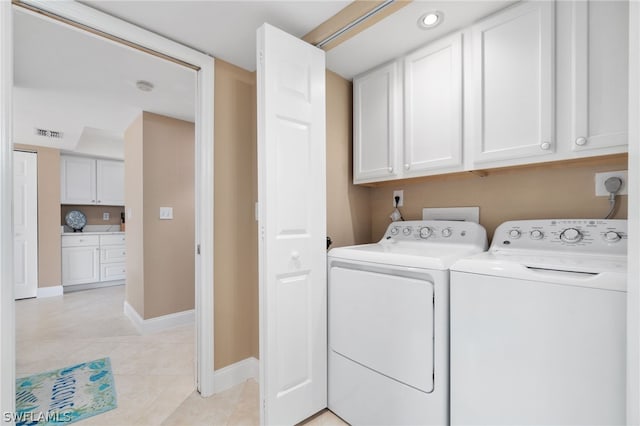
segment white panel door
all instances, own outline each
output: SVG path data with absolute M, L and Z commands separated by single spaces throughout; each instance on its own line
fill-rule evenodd
M 397 62 L 393 62 L 354 79 L 353 86 L 354 166 L 354 183 L 360 183 L 393 179 L 397 177 L 399 172 L 396 162 L 400 139 L 399 135 L 401 115 L 399 98 L 401 85 Z
M 61 204 L 96 204 L 96 160 L 94 159 L 70 156 L 61 156 Z
M 407 56 L 404 62 L 404 71 L 405 75 L 404 86 L 405 123 L 403 160 L 404 176 L 421 175 L 424 171 L 462 166 L 462 34 L 456 34 L 435 42 Z
M 473 44 L 474 106 L 475 129 L 473 136 L 475 151 L 474 164 L 498 160 L 525 159 L 533 156 L 548 155 L 554 153 L 554 1 L 536 1 L 523 3 L 499 13 L 472 27 Z
M 37 154 L 24 152 L 14 151 L 13 160 L 13 174 L 14 238 L 14 271 L 15 299 L 36 297 L 38 282 L 38 231 L 37 200 Z
M 120 161 L 104 160 L 96 160 L 97 185 L 96 196 L 97 204 L 106 205 L 114 205 L 119 206 L 124 205 L 124 162 Z
M 294 425 L 327 406 L 326 257 L 325 108 L 325 69 L 324 52 L 265 23 L 258 31 L 258 133 L 259 221 L 260 237 L 259 250 L 261 422 L 268 425 Z
M 628 43 L 629 3 L 625 1 L 573 1 L 572 5 L 573 9 L 573 59 L 572 67 L 573 125 L 572 150 L 579 151 L 619 146 L 627 147 L 628 97 Z

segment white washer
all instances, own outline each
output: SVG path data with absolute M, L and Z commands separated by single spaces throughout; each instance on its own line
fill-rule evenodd
M 392 223 L 379 243 L 331 249 L 328 265 L 329 376 L 328 405 L 332 411 L 352 425 L 401 425 L 444 424 L 448 422 L 449 371 L 448 366 L 449 325 L 449 266 L 458 259 L 487 249 L 486 229 L 476 223 L 444 221 L 408 221 Z
M 625 368 L 626 270 L 627 220 L 577 220 L 539 220 L 507 222 L 496 228 L 490 251 L 456 262 L 451 269 L 451 424 L 536 425 L 612 425 L 625 423 Z

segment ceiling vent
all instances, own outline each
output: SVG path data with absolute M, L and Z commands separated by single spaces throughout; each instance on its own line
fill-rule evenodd
M 47 129 L 35 128 L 35 133 L 36 135 L 48 138 L 57 139 L 62 139 L 63 137 L 63 132 L 52 130 Z

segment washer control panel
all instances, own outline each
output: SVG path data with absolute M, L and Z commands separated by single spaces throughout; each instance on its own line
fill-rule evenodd
M 394 222 L 388 226 L 382 241 L 412 241 L 450 243 L 471 243 L 483 245 L 485 248 L 487 244 L 486 231 L 481 225 L 472 222 L 454 221 L 428 220 L 421 220 L 417 221 L 408 221 Z
M 501 224 L 496 230 L 492 241 L 491 250 L 512 250 L 516 249 L 533 250 L 546 250 L 588 253 L 607 253 L 613 255 L 626 253 L 627 245 L 627 220 L 589 219 L 553 219 L 549 220 L 533 220 L 511 221 Z

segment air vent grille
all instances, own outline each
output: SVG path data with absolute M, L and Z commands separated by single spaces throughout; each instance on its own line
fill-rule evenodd
M 56 139 L 62 139 L 63 137 L 63 132 L 52 130 L 47 129 L 35 128 L 35 134 L 39 136 Z

